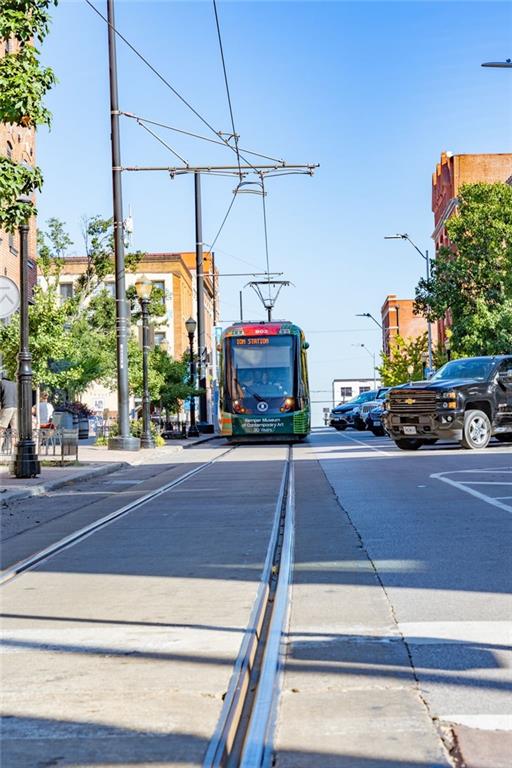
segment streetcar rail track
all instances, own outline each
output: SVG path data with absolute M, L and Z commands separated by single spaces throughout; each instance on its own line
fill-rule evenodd
M 282 659 L 282 636 L 288 617 L 289 603 L 288 594 L 291 577 L 295 504 L 293 450 L 290 444 L 276 506 L 274 521 L 262 574 L 251 614 L 234 667 L 216 730 L 212 738 L 203 763 L 203 768 L 257 768 L 270 764 Z
M 169 482 L 114 511 L 66 536 L 43 549 L 19 561 L 13 565 L 0 572 L 0 587 L 25 572 L 30 570 L 37 565 L 81 541 L 97 531 L 142 506 L 148 502 L 173 489 L 207 468 L 234 450 L 237 446 L 232 446 L 219 455 Z

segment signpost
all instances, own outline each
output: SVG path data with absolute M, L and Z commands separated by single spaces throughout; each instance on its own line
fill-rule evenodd
M 20 300 L 20 292 L 15 282 L 11 279 L 4 276 L 0 276 L 0 319 L 6 318 L 13 314 L 19 308 Z

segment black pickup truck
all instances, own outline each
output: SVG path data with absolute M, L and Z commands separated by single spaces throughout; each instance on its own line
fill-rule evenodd
M 439 369 L 429 380 L 409 383 L 393 388 L 388 392 L 383 417 L 385 429 L 398 447 L 404 450 L 416 450 L 423 445 L 431 445 L 440 440 L 456 440 L 465 448 L 474 449 L 486 448 L 492 436 L 503 442 L 512 441 L 512 355 L 453 359 Z

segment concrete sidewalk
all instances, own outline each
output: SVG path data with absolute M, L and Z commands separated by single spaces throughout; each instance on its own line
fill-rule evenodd
M 197 438 L 174 440 L 159 448 L 141 450 L 137 452 L 125 451 L 109 451 L 106 446 L 97 446 L 88 444 L 79 446 L 79 464 L 69 462 L 68 465 L 42 466 L 40 476 L 30 479 L 17 479 L 11 476 L 7 465 L 0 465 L 0 506 L 7 506 L 9 503 L 33 496 L 40 495 L 68 484 L 90 479 L 115 472 L 124 467 L 153 463 L 157 464 L 168 463 L 173 455 L 185 449 L 194 447 L 202 443 L 215 439 L 218 435 L 204 435 Z M 47 457 L 41 457 L 44 462 Z

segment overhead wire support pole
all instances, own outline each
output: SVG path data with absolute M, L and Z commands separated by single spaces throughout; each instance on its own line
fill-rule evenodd
M 206 349 L 204 291 L 204 277 L 202 229 L 201 190 L 201 177 L 199 172 L 194 172 L 195 201 L 195 222 L 196 244 L 196 290 L 197 312 L 197 332 L 199 375 L 199 387 L 202 391 L 199 397 L 199 428 L 201 432 L 201 425 L 207 425 L 207 406 L 205 360 Z
M 128 336 L 130 320 L 126 298 L 125 275 L 125 263 L 123 233 L 122 192 L 117 72 L 115 27 L 114 16 L 114 0 L 107 0 L 108 30 L 109 79 L 110 91 L 111 135 L 114 248 L 115 270 L 116 322 L 117 366 L 118 436 L 109 438 L 108 445 L 109 449 L 126 450 L 139 450 L 140 441 L 130 435 L 129 414 L 128 365 Z

